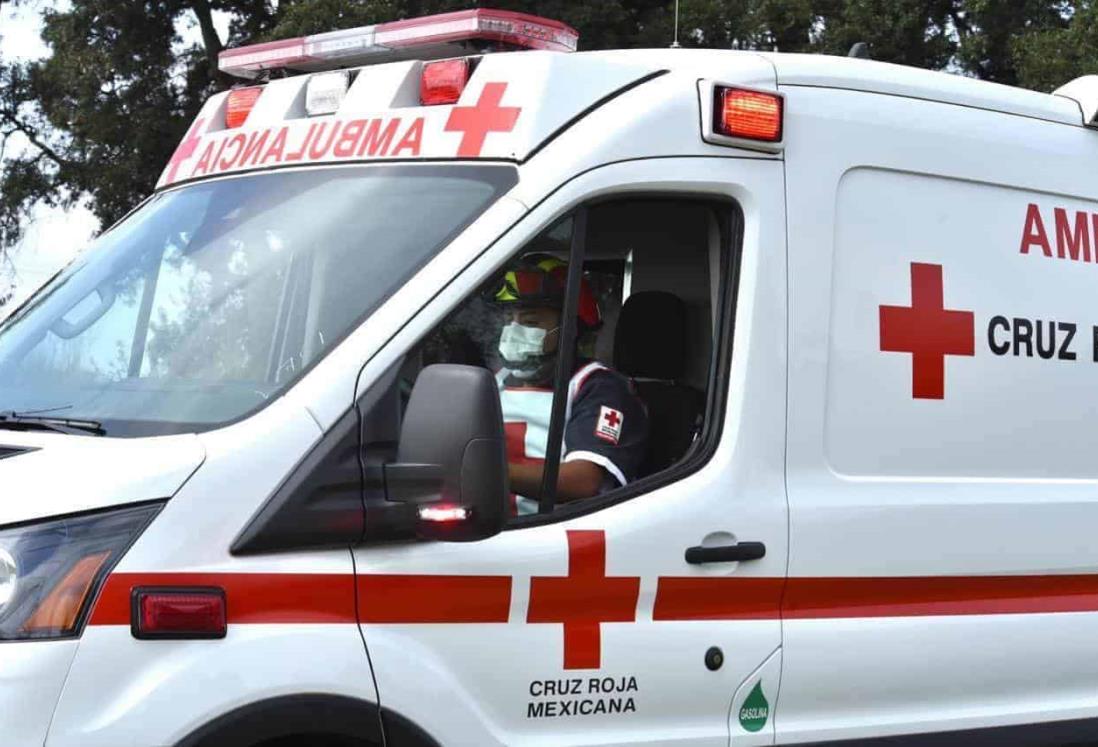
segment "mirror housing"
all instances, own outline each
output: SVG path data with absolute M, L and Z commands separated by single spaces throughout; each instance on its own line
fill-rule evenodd
M 425 538 L 449 541 L 474 541 L 493 536 L 501 531 L 506 520 L 509 490 L 504 430 L 497 382 L 490 371 L 479 367 L 449 364 L 436 364 L 425 367 L 416 379 L 402 425 L 396 462 L 384 466 L 387 500 L 416 506 L 416 533 Z

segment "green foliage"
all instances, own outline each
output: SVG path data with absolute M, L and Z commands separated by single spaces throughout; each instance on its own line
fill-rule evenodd
M 955 4 L 952 0 L 833 0 L 824 4 L 825 23 L 818 45 L 821 51 L 836 54 L 845 54 L 856 42 L 866 42 L 873 59 L 932 69 L 942 69 L 948 64 L 956 49 L 949 27 L 950 16 Z
M 218 0 L 71 0 L 65 11 L 44 10 L 44 38 L 53 54 L 43 61 L 17 65 L 0 59 L 0 155 L 11 142 L 0 168 L 0 250 L 18 239 L 31 204 L 62 205 L 85 199 L 103 224 L 111 224 L 147 194 L 199 107 L 210 94 L 231 84 L 216 72 L 217 53 L 225 46 L 333 30 L 478 6 L 466 0 Z M 680 0 L 680 45 L 845 54 L 855 42 L 867 42 L 873 59 L 969 74 L 983 79 L 1049 90 L 1078 75 L 1098 71 L 1098 0 Z M 529 12 L 565 21 L 580 31 L 582 49 L 667 47 L 674 34 L 674 0 L 622 0 L 618 2 L 577 2 L 573 0 L 488 0 L 486 6 Z M 202 43 L 186 47 L 176 31 L 182 26 L 197 24 Z M 231 17 L 228 39 L 220 39 L 212 21 L 215 10 Z
M 962 67 L 983 79 L 1017 86 L 1020 82 L 1014 50 L 1015 43 L 1024 35 L 1049 29 L 1063 28 L 1070 10 L 1068 3 L 1045 0 L 968 0 L 963 5 L 963 12 L 955 15 L 961 35 L 959 61 Z
M 1098 73 L 1098 4 L 1090 0 L 1072 3 L 1069 21 L 1057 23 L 1050 28 L 1034 28 L 1010 41 L 1011 62 L 1018 71 L 1018 83 L 1026 87 L 1043 91 L 1051 91 L 1078 76 L 1089 73 Z

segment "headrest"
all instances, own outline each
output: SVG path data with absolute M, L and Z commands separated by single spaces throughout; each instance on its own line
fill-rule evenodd
M 621 373 L 635 377 L 671 380 L 681 378 L 686 367 L 687 312 L 685 303 L 675 295 L 664 291 L 645 291 L 630 295 L 621 309 L 614 339 L 614 365 Z

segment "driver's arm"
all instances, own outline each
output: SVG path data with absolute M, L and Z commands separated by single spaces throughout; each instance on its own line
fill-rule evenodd
M 557 480 L 557 501 L 562 502 L 592 497 L 599 493 L 606 476 L 605 470 L 592 462 L 581 460 L 561 462 Z M 543 475 L 543 465 L 539 463 L 509 463 L 509 477 L 512 492 L 532 498 L 540 494 Z
M 642 403 L 632 392 L 628 380 L 613 371 L 603 370 L 590 375 L 578 393 L 566 429 L 566 450 L 562 457 L 557 484 L 557 496 L 560 503 L 593 497 L 610 488 L 625 485 L 635 478 L 646 450 L 649 426 L 647 416 Z M 540 494 L 543 470 L 541 463 L 510 463 L 509 470 L 512 492 L 532 498 Z

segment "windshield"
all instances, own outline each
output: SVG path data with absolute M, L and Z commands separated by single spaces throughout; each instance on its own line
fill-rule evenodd
M 240 419 L 283 391 L 516 181 L 514 168 L 502 166 L 373 166 L 266 173 L 197 184 L 157 195 L 103 237 L 0 327 L 0 414 L 99 421 L 107 435 L 146 435 L 206 429 Z

